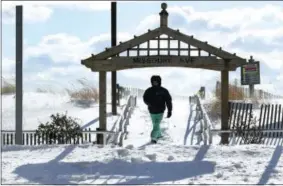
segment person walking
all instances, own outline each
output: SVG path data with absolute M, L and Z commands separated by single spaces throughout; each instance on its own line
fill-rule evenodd
M 157 75 L 153 75 L 151 78 L 151 84 L 152 86 L 147 89 L 144 93 L 143 98 L 144 103 L 148 106 L 148 111 L 149 111 L 152 122 L 153 128 L 151 132 L 151 142 L 156 144 L 158 139 L 162 138 L 162 135 L 160 129 L 160 124 L 163 118 L 164 113 L 167 106 L 167 118 L 170 118 L 172 114 L 172 98 L 168 90 L 165 88 L 161 86 L 161 77 Z

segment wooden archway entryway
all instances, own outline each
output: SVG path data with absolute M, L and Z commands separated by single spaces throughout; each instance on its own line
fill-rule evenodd
M 95 55 L 92 54 L 90 57 L 81 61 L 82 64 L 94 72 L 99 72 L 99 114 L 100 130 L 105 131 L 107 130 L 106 123 L 106 71 L 113 71 L 136 68 L 151 67 L 175 67 L 198 68 L 220 71 L 221 73 L 221 130 L 228 130 L 228 103 L 229 71 L 234 71 L 239 67 L 247 63 L 246 59 L 240 57 L 236 55 L 215 47 L 207 43 L 194 38 L 193 36 L 189 36 L 182 33 L 178 30 L 174 30 L 168 27 L 168 12 L 166 11 L 167 5 L 162 2 L 160 16 L 160 27 L 153 30 L 148 30 L 148 32 L 139 36 L 134 36 L 134 38 L 111 48 L 106 48 L 106 50 Z M 222 134 L 221 142 L 224 144 L 228 144 L 228 134 Z M 167 47 L 160 47 L 161 40 L 162 41 L 167 43 Z M 152 47 L 151 42 L 157 42 L 157 47 Z M 182 48 L 182 44 L 188 45 Z

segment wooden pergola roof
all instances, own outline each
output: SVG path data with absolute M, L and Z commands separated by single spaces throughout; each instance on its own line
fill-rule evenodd
M 200 68 L 220 71 L 225 69 L 232 71 L 246 63 L 246 59 L 240 57 L 235 54 L 230 53 L 226 51 L 199 40 L 193 37 L 182 33 L 178 30 L 174 30 L 167 26 L 168 18 L 168 14 L 165 7 L 160 13 L 160 27 L 153 30 L 148 30 L 148 32 L 141 35 L 111 48 L 106 48 L 106 50 L 102 52 L 82 60 L 81 63 L 93 71 L 114 71 L 132 68 L 153 67 L 172 66 L 181 67 Z M 168 48 L 160 48 L 160 41 L 168 41 Z M 154 40 L 158 42 L 158 48 L 151 48 L 150 42 Z M 179 44 L 177 48 L 173 48 L 169 46 L 171 41 L 175 41 Z M 188 44 L 188 48 L 180 48 L 180 42 Z M 147 48 L 142 48 L 139 46 L 147 42 Z M 168 55 L 161 55 L 162 51 L 167 51 Z M 131 51 L 136 51 L 136 55 L 130 55 Z M 187 55 L 181 55 L 181 51 L 186 51 Z M 192 55 L 192 51 L 197 51 L 198 55 Z M 151 50 L 158 53 L 154 55 L 150 54 Z M 209 54 L 205 56 L 201 55 L 202 51 Z M 127 56 L 121 56 L 121 54 L 126 52 Z M 167 35 L 167 38 L 161 38 L 162 35 Z M 173 51 L 178 52 L 175 55 L 171 54 Z M 144 52 L 145 54 L 140 54 Z

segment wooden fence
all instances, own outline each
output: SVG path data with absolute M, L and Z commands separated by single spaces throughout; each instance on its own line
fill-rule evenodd
M 36 131 L 34 130 L 29 130 L 23 131 L 23 133 L 22 137 L 24 145 L 32 145 L 51 144 L 79 144 L 88 143 L 92 142 L 92 133 L 94 133 L 97 131 L 93 131 L 89 128 L 87 129 L 82 130 L 82 136 L 79 136 L 75 138 L 70 138 L 67 136 L 63 136 L 59 138 L 57 138 L 57 140 L 55 136 L 51 134 L 47 134 L 47 133 L 40 136 L 36 135 Z M 2 133 L 1 144 L 4 145 L 15 145 L 15 131 L 13 130 L 2 130 L 1 133 Z
M 102 131 L 90 130 L 92 128 L 82 129 L 82 135 L 74 138 L 71 138 L 67 136 L 62 136 L 58 138 L 52 134 L 44 134 L 40 136 L 36 135 L 36 130 L 27 130 L 23 131 L 23 145 L 32 145 L 55 144 L 77 144 L 94 143 L 98 140 L 97 135 L 103 135 L 104 139 L 103 142 L 107 144 L 112 143 L 122 146 L 123 145 L 123 141 L 127 136 L 128 132 L 127 131 L 127 127 L 129 124 L 129 119 L 133 110 L 136 105 L 136 97 L 132 96 L 129 96 L 126 105 L 125 105 L 121 114 L 116 123 L 112 127 L 111 131 Z M 1 130 L 1 145 L 15 145 L 15 130 Z
M 213 126 L 204 108 L 200 98 L 197 96 L 193 96 L 189 98 L 191 104 L 196 104 L 197 108 L 196 119 L 200 121 L 200 131 L 197 132 L 198 138 L 198 144 L 203 141 L 203 144 L 212 144 L 213 136 L 214 134 L 229 133 L 230 144 L 255 144 L 278 145 L 283 145 L 283 106 L 278 104 L 261 104 L 259 112 L 259 118 L 255 117 L 255 111 L 252 103 L 229 102 L 229 130 L 223 130 L 215 129 L 215 126 Z
M 277 145 L 283 145 L 283 109 L 282 105 L 274 104 L 263 104 L 260 106 L 259 117 L 255 117 L 255 110 L 253 110 L 253 105 L 250 103 L 241 103 L 229 102 L 229 125 L 230 129 L 225 131 L 219 130 L 211 130 L 212 133 L 230 133 L 230 144 L 254 144 Z

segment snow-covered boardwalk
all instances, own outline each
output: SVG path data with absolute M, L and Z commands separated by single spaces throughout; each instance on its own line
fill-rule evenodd
M 8 146 L 2 147 L 2 184 L 9 184 L 90 184 L 166 184 L 278 184 L 283 183 L 282 179 L 283 175 L 283 165 L 282 146 L 251 145 L 227 146 L 223 146 L 214 144 L 209 146 L 196 145 L 196 138 L 193 134 L 197 129 L 192 115 L 191 122 L 188 122 L 191 114 L 188 100 L 182 100 L 174 99 L 173 104 L 173 113 L 170 119 L 164 118 L 161 127 L 164 131 L 165 137 L 159 144 L 140 147 L 147 143 L 150 139 L 151 123 L 147 109 L 140 98 L 130 120 L 128 128 L 129 133 L 128 137 L 124 142 L 124 146 L 120 147 L 109 145 L 103 148 L 93 145 L 61 145 L 19 146 Z M 62 107 L 58 104 L 51 105 L 51 102 L 44 101 L 36 106 L 42 108 L 51 108 L 60 110 L 67 107 L 71 110 L 70 114 L 81 118 L 86 121 L 93 119 L 96 105 L 91 108 L 78 108 L 72 107 L 70 103 L 64 102 Z M 9 121 L 9 114 L 13 110 L 4 105 L 6 121 Z M 28 127 L 36 128 L 37 121 L 29 120 Z M 94 127 L 98 124 L 94 123 L 88 125 Z M 9 128 L 10 124 L 6 122 L 5 127 Z M 35 111 L 35 107 L 26 110 Z M 43 110 L 37 108 L 38 112 L 43 112 Z M 115 117 L 110 120 L 115 122 Z
M 191 145 L 196 144 L 195 136 L 193 135 L 196 129 L 195 128 L 193 117 L 191 117 L 191 121 L 189 121 L 190 113 L 189 100 L 180 99 L 176 99 L 175 100 L 173 96 L 173 108 L 172 117 L 168 119 L 166 118 L 167 112 L 165 111 L 163 120 L 161 124 L 161 129 L 164 134 L 164 139 L 160 140 L 161 143 L 180 145 Z M 137 106 L 134 111 L 133 115 L 130 120 L 130 124 L 127 129 L 129 132 L 128 139 L 124 140 L 124 145 L 128 145 L 141 146 L 149 142 L 150 140 L 150 133 L 152 129 L 152 126 L 149 114 L 147 108 L 143 102 L 142 99 L 138 99 Z

